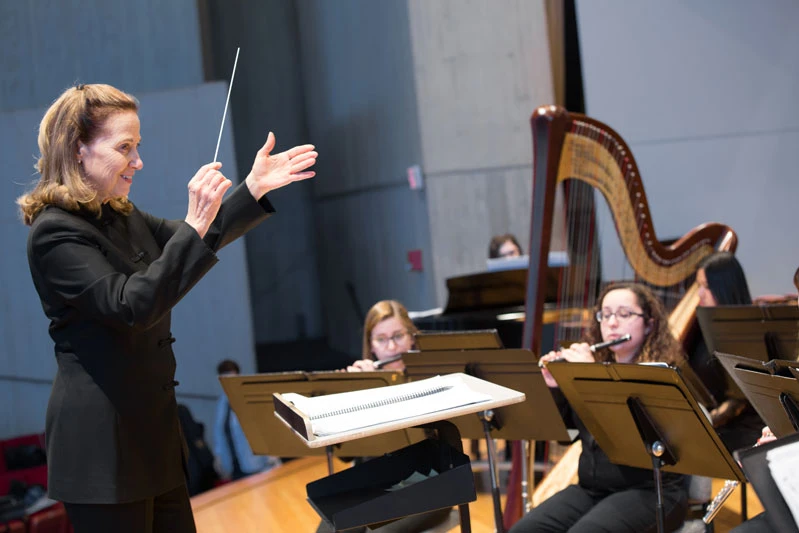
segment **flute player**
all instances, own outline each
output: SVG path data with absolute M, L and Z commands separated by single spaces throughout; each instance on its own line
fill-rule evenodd
M 510 533 L 545 532 L 620 532 L 639 533 L 656 530 L 656 490 L 651 470 L 613 464 L 568 405 L 551 373 L 544 367 L 542 374 L 554 397 L 568 426 L 577 428 L 583 446 L 578 469 L 579 482 L 555 494 L 534 508 L 513 526 Z M 546 354 L 540 359 L 546 363 L 558 358 L 572 362 L 604 362 L 631 363 L 660 361 L 675 365 L 684 355 L 669 330 L 667 317 L 661 304 L 646 286 L 634 283 L 621 283 L 607 286 L 603 291 L 594 310 L 596 320 L 588 331 L 586 342 L 572 344 L 569 348 Z M 684 475 L 664 473 L 662 480 L 666 530 L 672 531 L 682 524 L 685 513 L 687 498 Z M 621 339 L 629 334 L 630 340 L 591 351 L 591 345 Z

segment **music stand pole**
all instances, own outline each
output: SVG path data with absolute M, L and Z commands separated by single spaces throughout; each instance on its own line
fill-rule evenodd
M 532 505 L 529 489 L 528 480 L 531 478 L 528 470 L 529 463 L 527 458 L 532 458 L 533 468 L 533 472 L 535 465 L 535 448 L 531 440 L 524 440 L 522 448 L 521 473 L 521 491 L 522 507 L 523 513 L 530 512 Z
M 482 423 L 486 441 L 490 475 L 491 488 L 493 504 L 495 527 L 496 533 L 504 533 L 504 528 L 501 507 L 498 474 L 496 460 L 496 451 L 493 439 L 491 435 L 491 422 L 494 418 L 494 414 L 493 410 L 488 410 L 477 413 Z
M 656 506 L 657 528 L 658 533 L 663 533 L 665 530 L 665 516 L 663 503 L 662 482 L 662 477 L 660 468 L 662 465 L 661 457 L 666 449 L 660 441 L 655 441 L 649 451 L 652 456 L 653 469 L 656 492 Z
M 676 456 L 671 450 L 641 401 L 636 397 L 630 397 L 627 401 L 627 405 L 634 420 L 639 433 L 648 453 L 652 459 L 653 471 L 656 494 L 656 517 L 658 533 L 665 533 L 665 514 L 663 502 L 662 476 L 661 467 L 668 464 L 672 465 L 676 464 Z
M 334 455 L 333 450 L 333 445 L 329 445 L 325 447 L 328 467 L 328 471 L 330 475 L 334 474 L 334 464 L 333 459 Z

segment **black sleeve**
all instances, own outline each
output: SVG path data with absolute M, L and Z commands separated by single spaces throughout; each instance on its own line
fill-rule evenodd
M 217 261 L 215 254 L 203 241 L 192 227 L 183 222 L 164 230 L 171 235 L 164 245 L 161 255 L 144 270 L 130 275 L 123 274 L 114 267 L 91 237 L 91 232 L 82 226 L 83 221 L 68 216 L 42 219 L 32 228 L 28 243 L 28 256 L 34 281 L 41 296 L 77 309 L 83 315 L 112 327 L 120 329 L 148 329 L 169 312 Z
M 252 197 L 245 183 L 241 183 L 225 198 L 215 219 L 203 239 L 212 250 L 217 251 L 256 226 L 273 214 L 275 210 L 265 195 L 257 201 Z M 143 212 L 141 213 L 157 242 L 163 248 L 183 221 L 166 220 Z
M 259 224 L 275 212 L 273 207 L 265 195 L 256 202 L 245 183 L 241 182 L 223 202 L 217 216 L 203 239 L 213 251 L 217 251 L 239 237 L 243 235 Z

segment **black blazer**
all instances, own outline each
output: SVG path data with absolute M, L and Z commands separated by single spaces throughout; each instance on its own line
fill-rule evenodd
M 49 496 L 69 503 L 116 503 L 134 501 L 162 494 L 185 483 L 182 456 L 184 452 L 174 391 L 175 359 L 171 348 L 170 311 L 218 260 L 214 252 L 251 229 L 275 211 L 265 197 L 256 203 L 243 183 L 229 195 L 204 240 L 185 222 L 160 219 L 135 209 L 126 217 L 104 206 L 100 220 L 91 214 L 73 213 L 51 206 L 43 210 L 32 224 L 28 239 L 28 259 L 33 281 L 50 324 L 58 367 L 47 410 L 46 429 Z

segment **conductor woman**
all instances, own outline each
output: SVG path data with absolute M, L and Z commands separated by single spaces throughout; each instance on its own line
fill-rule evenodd
M 137 99 L 113 87 L 99 84 L 71 87 L 57 98 L 41 120 L 38 142 L 41 155 L 36 167 L 41 177 L 33 190 L 17 199 L 25 223 L 30 226 L 27 251 L 32 278 L 50 325 L 48 330 L 54 342 L 57 370 L 46 414 L 49 496 L 64 502 L 75 532 L 195 532 L 184 472 L 185 451 L 178 419 L 175 392 L 175 359 L 171 348 L 170 311 L 217 261 L 216 251 L 264 221 L 274 211 L 264 194 L 295 181 L 312 177 L 317 154 L 309 144 L 271 155 L 276 142 L 272 133 L 257 154 L 247 178 L 222 201 L 232 184 L 220 171 L 221 163 L 202 165 L 188 184 L 188 208 L 185 220 L 166 220 L 138 210 L 127 195 L 143 164 L 138 148 L 141 141 Z

